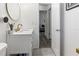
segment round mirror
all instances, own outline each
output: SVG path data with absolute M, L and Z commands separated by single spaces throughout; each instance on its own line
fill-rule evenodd
M 12 21 L 18 21 L 20 18 L 21 13 L 19 4 L 17 3 L 6 3 L 6 10 L 9 17 Z

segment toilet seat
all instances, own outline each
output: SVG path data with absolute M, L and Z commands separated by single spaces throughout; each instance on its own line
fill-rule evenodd
M 0 43 L 0 56 L 6 56 L 6 52 L 7 44 L 5 43 Z

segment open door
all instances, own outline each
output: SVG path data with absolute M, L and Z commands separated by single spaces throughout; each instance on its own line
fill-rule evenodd
M 51 32 L 52 44 L 51 43 L 52 47 L 51 45 L 53 52 L 54 50 L 54 54 L 57 56 L 60 56 L 60 4 L 59 3 L 55 4 L 57 3 L 53 4 L 52 3 L 51 16 Z

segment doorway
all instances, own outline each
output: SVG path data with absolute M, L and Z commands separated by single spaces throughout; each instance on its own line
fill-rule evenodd
M 44 10 L 39 10 L 39 37 L 40 35 L 39 40 L 39 47 L 42 48 L 51 48 L 51 39 L 50 35 L 51 29 L 50 30 L 51 26 L 50 28 L 51 23 L 50 25 L 51 21 L 50 23 L 51 17 L 51 8 L 48 7 L 49 6 L 49 4 L 47 5 L 43 5 L 48 8 Z
M 60 32 L 61 34 L 60 27 L 60 4 L 58 3 L 54 4 L 41 4 L 41 6 L 39 12 L 39 37 L 40 35 L 39 40 L 39 48 L 35 49 L 35 54 L 33 55 L 46 55 L 44 54 L 48 55 L 52 55 L 51 54 L 55 56 L 60 56 Z M 47 6 L 51 5 L 50 6 L 50 7 Z M 49 52 L 50 51 L 52 52 Z

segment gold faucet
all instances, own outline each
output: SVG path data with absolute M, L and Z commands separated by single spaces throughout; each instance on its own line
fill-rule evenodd
M 15 28 L 16 33 L 18 30 L 19 32 L 21 28 L 19 27 L 23 25 L 22 24 L 18 24 L 16 30 Z

